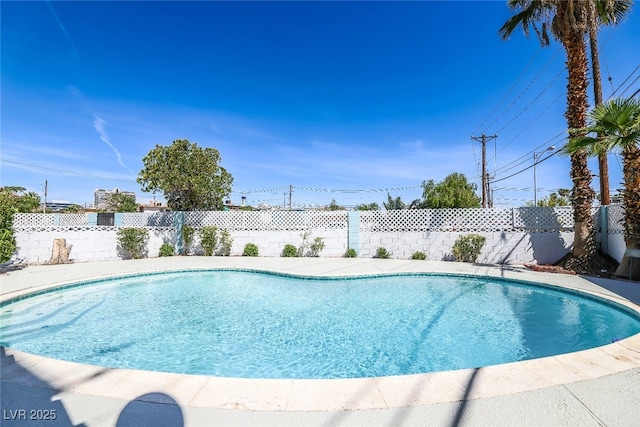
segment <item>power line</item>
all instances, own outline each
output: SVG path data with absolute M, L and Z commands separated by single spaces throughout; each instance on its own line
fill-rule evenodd
M 44 166 L 39 165 L 35 165 L 27 163 L 4 159 L 0 160 L 5 163 L 17 165 L 29 168 L 38 169 L 69 175 L 81 176 L 83 177 L 95 179 L 106 180 L 128 183 L 137 184 L 137 181 L 118 178 L 106 177 L 79 172 L 60 169 Z
M 541 92 L 507 123 L 502 127 L 495 133 L 499 133 L 511 124 L 527 110 L 546 92 L 559 77 L 563 74 L 564 70 L 563 70 L 557 74 Z
M 495 153 L 494 158 L 513 142 L 527 129 L 532 125 L 545 113 L 561 98 L 565 95 L 560 93 L 551 103 L 530 122 L 518 133 L 510 140 L 498 151 Z
M 514 168 L 529 160 L 529 156 L 536 151 L 562 137 L 567 132 L 563 131 L 557 135 L 549 140 L 546 141 L 514 160 L 499 168 L 495 170 L 494 174 L 495 173 L 505 172 Z
M 542 50 L 541 46 L 534 55 L 508 90 L 491 112 L 483 122 L 479 125 L 477 129 L 472 132 L 472 134 L 476 134 L 478 131 L 493 115 L 507 98 L 511 92 L 524 75 L 526 71 L 530 68 L 534 61 Z
M 488 126 L 487 126 L 486 130 L 490 129 L 494 125 L 519 101 L 522 97 L 533 85 L 540 77 L 549 66 L 557 55 L 561 48 L 558 48 L 547 62 L 533 79 L 527 86 L 516 98 L 502 113 L 499 117 L 498 117 Z M 558 78 L 556 77 L 554 80 Z
M 506 177 L 501 178 L 496 180 L 493 180 L 492 183 L 494 183 L 502 181 L 517 175 L 523 172 L 532 168 L 536 165 L 545 161 L 559 153 L 562 149 L 559 149 L 554 152 L 546 157 L 538 160 L 532 165 L 525 168 Z
M 638 65 L 629 75 L 613 92 L 610 96 L 609 99 L 613 97 L 620 88 L 630 79 L 633 74 L 640 69 L 640 64 L 638 64 Z

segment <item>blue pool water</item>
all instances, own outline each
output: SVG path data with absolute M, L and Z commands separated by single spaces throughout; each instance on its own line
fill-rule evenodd
M 104 366 L 217 376 L 259 378 L 348 378 L 411 374 L 485 366 L 571 352 L 604 345 L 640 332 L 640 320 L 628 312 L 605 303 L 566 292 L 498 279 L 433 275 L 320 280 L 297 278 L 253 272 L 223 271 L 200 271 L 139 276 L 91 284 L 43 294 L 0 307 L 0 344 L 47 357 Z

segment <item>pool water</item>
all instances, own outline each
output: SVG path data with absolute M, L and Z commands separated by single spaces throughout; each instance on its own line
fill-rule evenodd
M 102 366 L 231 377 L 260 378 L 349 378 L 412 374 L 486 366 L 577 351 L 604 345 L 640 332 L 640 320 L 628 312 L 590 298 L 518 282 L 480 277 L 462 277 L 438 275 L 403 275 L 369 278 L 339 279 L 305 279 L 263 273 L 232 271 L 204 271 L 146 275 L 109 281 L 47 293 L 0 307 L 0 344 L 42 356 Z

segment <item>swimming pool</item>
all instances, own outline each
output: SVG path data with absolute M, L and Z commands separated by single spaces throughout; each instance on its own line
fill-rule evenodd
M 2 345 L 53 358 L 103 366 L 248 378 L 346 378 L 400 375 L 484 366 L 576 351 L 607 344 L 640 332 L 640 321 L 628 312 L 611 304 L 557 290 L 493 278 L 421 274 L 322 280 L 243 271 L 198 271 L 137 276 L 55 291 L 6 305 L 0 310 Z

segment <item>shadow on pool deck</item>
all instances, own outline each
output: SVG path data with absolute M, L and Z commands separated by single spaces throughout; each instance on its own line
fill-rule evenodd
M 43 380 L 15 361 L 15 357 L 7 355 L 4 347 L 0 347 L 0 405 L 1 411 L 0 426 L 33 426 L 80 427 L 86 424 L 74 424 L 61 401 L 56 398 L 58 394 L 64 391 L 55 387 Z M 171 397 L 163 393 L 147 393 L 128 403 L 120 413 L 116 425 L 118 427 L 141 426 L 156 427 L 160 426 L 175 427 L 184 427 L 183 411 L 177 402 Z
M 0 371 L 2 379 L 0 385 L 0 405 L 2 409 L 2 426 L 44 425 L 53 426 L 74 426 L 61 402 L 53 398 L 61 391 L 54 388 L 48 383 L 42 380 L 16 362 L 13 356 L 7 356 L 4 347 L 0 347 Z M 20 377 L 20 382 L 5 380 L 10 377 Z
M 636 304 L 640 305 L 640 282 L 631 281 L 619 279 L 609 279 L 586 276 L 580 276 L 584 279 L 610 291 Z

